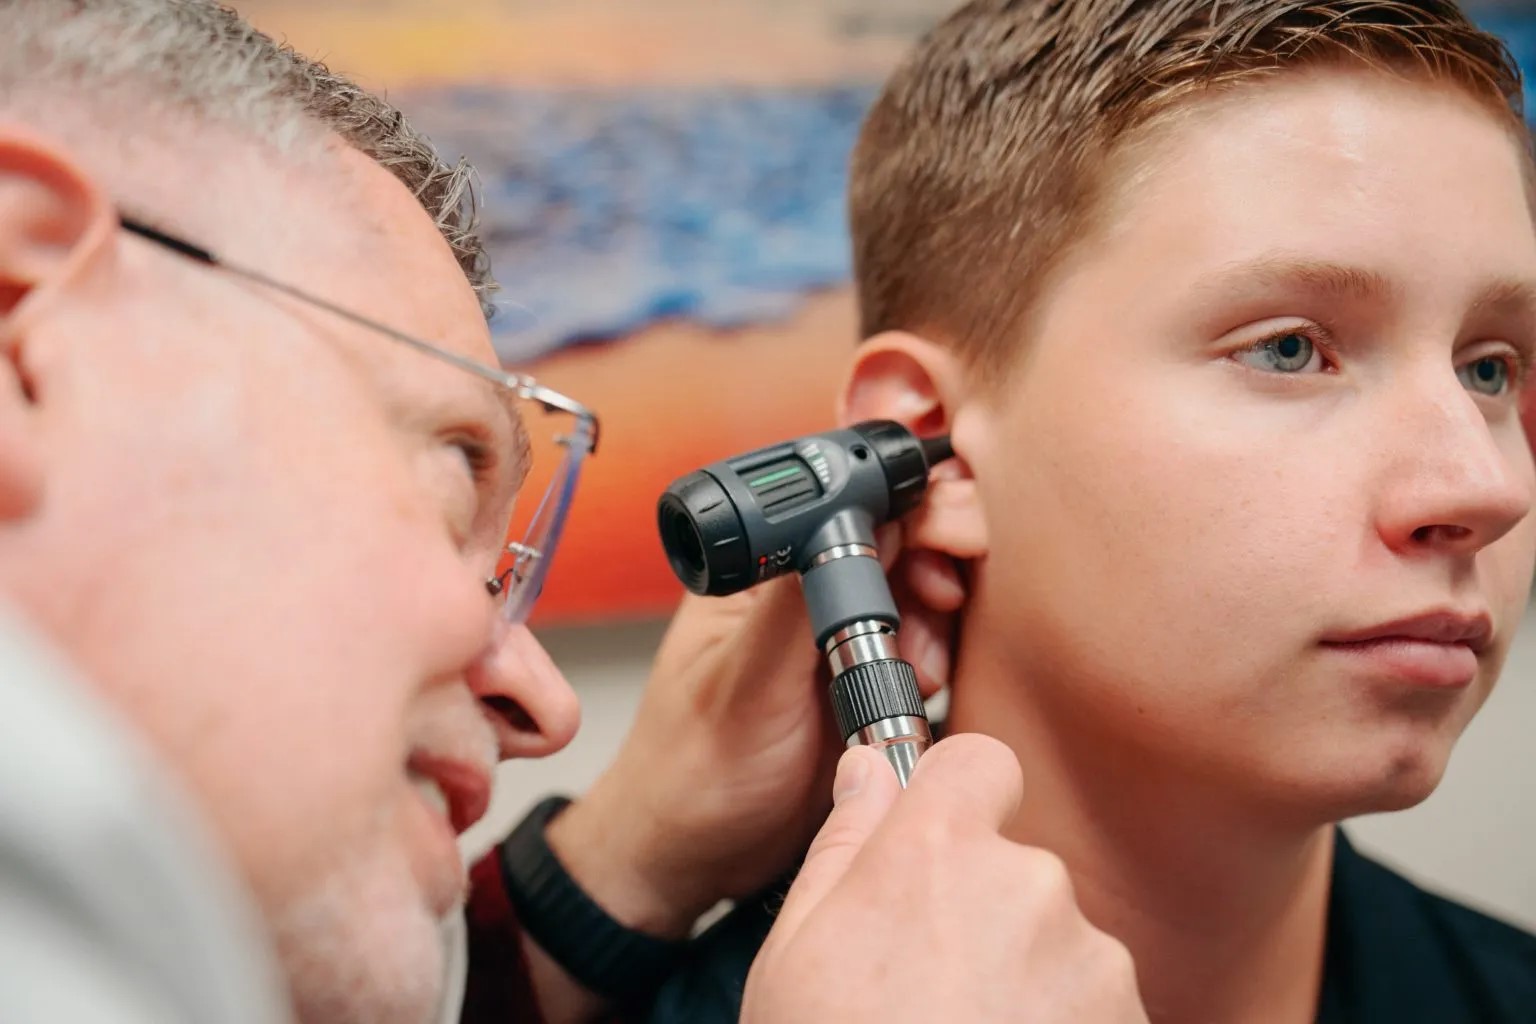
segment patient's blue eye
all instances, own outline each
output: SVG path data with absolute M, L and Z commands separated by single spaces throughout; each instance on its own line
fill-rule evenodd
M 1300 332 L 1292 332 L 1259 343 L 1235 354 L 1235 358 L 1245 365 L 1256 369 L 1280 373 L 1296 373 L 1308 368 L 1318 357 L 1316 347 L 1310 338 Z
M 1482 394 L 1496 397 L 1504 394 L 1510 387 L 1510 367 L 1507 360 L 1496 356 L 1489 356 L 1474 360 L 1458 369 L 1457 374 L 1467 388 Z

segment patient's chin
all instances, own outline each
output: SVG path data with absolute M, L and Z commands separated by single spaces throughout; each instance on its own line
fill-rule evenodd
M 1383 781 L 1379 801 L 1380 811 L 1398 811 L 1413 807 L 1428 799 L 1438 787 L 1444 776 L 1446 765 L 1444 759 L 1432 759 L 1410 766 L 1405 766 Z
M 1420 749 L 1401 752 L 1396 756 L 1372 763 L 1369 759 L 1363 759 L 1356 774 L 1340 787 L 1336 797 L 1337 806 L 1330 817 L 1336 820 L 1364 815 L 1402 811 L 1418 805 L 1430 797 L 1441 782 L 1446 768 L 1447 759 L 1436 751 Z
M 1420 742 L 1371 745 L 1367 743 L 1329 743 L 1327 748 L 1311 752 L 1295 749 L 1282 765 L 1271 763 L 1256 791 L 1266 819 L 1305 831 L 1360 816 L 1400 811 L 1416 806 L 1431 796 L 1442 780 L 1448 762 L 1449 744 L 1420 738 Z

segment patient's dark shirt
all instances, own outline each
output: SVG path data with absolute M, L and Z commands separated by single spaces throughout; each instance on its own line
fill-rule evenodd
M 1340 831 L 1336 842 L 1327 926 L 1324 975 L 1316 1021 L 1323 1024 L 1536 1024 L 1536 936 L 1427 892 L 1354 850 Z M 667 981 L 645 1019 L 655 1024 L 723 1024 L 737 1020 L 742 990 L 750 964 L 771 925 L 782 890 L 745 902 L 696 942 L 688 962 Z

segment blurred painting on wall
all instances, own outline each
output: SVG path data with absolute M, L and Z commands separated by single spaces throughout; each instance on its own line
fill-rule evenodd
M 654 520 L 655 498 L 676 475 L 738 451 L 832 425 L 834 400 L 857 334 L 845 223 L 846 162 L 864 112 L 904 50 L 956 2 L 939 0 L 232 0 L 261 28 L 389 96 L 450 160 L 466 155 L 480 170 L 482 227 L 500 288 L 492 332 L 501 360 L 595 408 L 603 418 L 602 448 L 590 459 L 535 625 L 577 624 L 666 614 L 681 594 L 661 551 Z M 1536 69 L 1536 15 L 1523 4 L 1491 3 L 1481 16 L 1510 40 L 1527 69 Z M 532 487 L 550 467 L 535 466 Z
M 465 154 L 479 170 L 484 235 L 500 287 L 492 332 L 503 365 L 523 371 L 595 408 L 603 418 L 602 447 L 586 468 L 535 624 L 571 624 L 666 614 L 682 593 L 663 557 L 655 525 L 655 499 L 676 476 L 734 452 L 832 425 L 834 397 L 856 335 L 844 217 L 845 165 L 862 115 L 905 46 L 950 6 L 947 0 L 370 0 L 233 0 L 257 26 L 389 96 L 450 160 Z

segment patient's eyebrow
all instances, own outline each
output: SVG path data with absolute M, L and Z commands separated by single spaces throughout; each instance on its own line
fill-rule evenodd
M 1504 278 L 1490 283 L 1477 296 L 1471 304 L 1469 311 L 1474 314 L 1490 314 L 1496 316 L 1510 316 L 1531 317 L 1536 316 L 1536 280 L 1513 278 Z
M 1385 274 L 1371 269 L 1284 253 L 1274 253 L 1254 259 L 1226 265 L 1210 276 L 1201 289 L 1213 293 L 1230 293 L 1234 288 L 1253 287 L 1300 287 L 1310 292 L 1343 299 L 1383 301 L 1399 297 L 1402 289 Z

